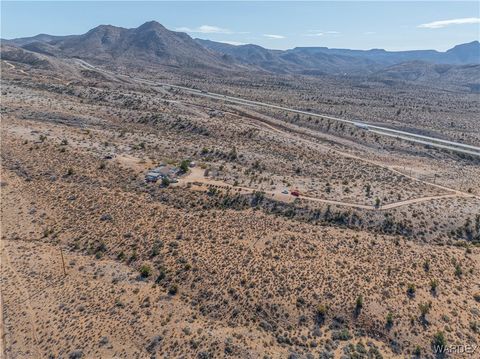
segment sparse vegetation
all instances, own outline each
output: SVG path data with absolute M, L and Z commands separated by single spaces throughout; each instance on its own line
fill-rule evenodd
M 35 323 L 35 345 L 28 341 L 28 351 L 40 357 L 67 355 L 81 347 L 84 357 L 162 355 L 177 357 L 309 357 L 331 358 L 338 353 L 346 357 L 430 356 L 433 343 L 457 342 L 478 335 L 479 325 L 474 312 L 480 296 L 475 290 L 480 222 L 478 199 L 468 195 L 465 183 L 477 197 L 480 183 L 476 160 L 382 136 L 325 118 L 212 100 L 176 88 L 141 86 L 131 78 L 120 81 L 92 70 L 62 71 L 63 60 L 57 57 L 55 79 L 50 81 L 51 70 L 15 64 L 29 76 L 2 65 L 2 185 L 2 294 L 6 313 L 25 313 L 8 317 L 11 354 L 26 353 L 24 339 L 33 338 L 31 323 Z M 478 101 L 471 94 L 415 87 L 406 81 L 401 88 L 345 77 L 341 85 L 325 77 L 259 75 L 253 79 L 240 72 L 235 79 L 198 72 L 195 77 L 184 74 L 185 66 L 128 71 L 133 76 L 150 70 L 147 77 L 237 96 L 340 116 L 397 126 L 474 145 L 480 136 L 473 120 L 478 112 Z M 163 179 L 145 184 L 145 174 L 156 167 Z

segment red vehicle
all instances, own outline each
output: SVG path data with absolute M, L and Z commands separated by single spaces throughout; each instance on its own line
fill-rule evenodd
M 291 190 L 291 195 L 297 197 L 299 197 L 300 196 L 300 192 L 297 190 L 293 190 L 292 192 Z

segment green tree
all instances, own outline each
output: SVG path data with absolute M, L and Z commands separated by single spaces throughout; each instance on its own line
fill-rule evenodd
M 170 181 L 168 177 L 164 176 L 166 177 L 162 177 L 161 184 L 164 187 L 168 187 L 170 185 Z
M 190 161 L 188 160 L 183 160 L 180 165 L 179 167 L 180 169 L 183 173 L 187 173 L 189 169 Z

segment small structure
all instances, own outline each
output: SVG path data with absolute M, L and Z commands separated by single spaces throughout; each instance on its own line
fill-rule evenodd
M 145 181 L 147 182 L 151 182 L 155 183 L 156 182 L 161 178 L 161 174 L 159 170 L 157 168 L 147 172 L 147 174 L 145 176 Z
M 163 165 L 160 165 L 160 166 L 150 170 L 146 173 L 145 177 L 145 181 L 154 183 L 162 179 L 167 179 L 171 183 L 175 183 L 179 181 L 175 178 L 180 174 L 180 169 L 176 167 L 172 167 Z

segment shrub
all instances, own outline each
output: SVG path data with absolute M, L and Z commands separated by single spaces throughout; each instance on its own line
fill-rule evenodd
M 439 331 L 434 336 L 432 342 L 432 347 L 435 352 L 438 353 L 442 352 L 447 345 L 447 342 L 444 333 Z
M 369 197 L 371 193 L 371 185 L 367 183 L 365 187 L 366 196 Z
M 327 306 L 323 304 L 319 304 L 316 308 L 316 319 L 319 324 L 321 324 L 324 322 L 328 309 L 328 307 Z
M 180 167 L 180 169 L 183 173 L 187 173 L 189 169 L 190 161 L 188 160 L 183 160 L 180 164 L 179 169 Z
M 151 267 L 149 265 L 145 264 L 141 266 L 140 270 L 140 274 L 142 278 L 148 278 L 152 273 Z
M 157 276 L 156 283 L 162 282 L 161 281 L 166 278 L 166 273 L 165 269 L 161 268 L 160 267 L 158 278 Z
M 461 268 L 460 264 L 457 263 L 455 266 L 455 276 L 460 277 L 462 276 L 463 272 L 462 268 Z
M 424 267 L 425 272 L 429 272 L 430 268 L 430 262 L 427 258 L 427 260 L 425 260 L 423 264 L 423 269 Z
M 363 297 L 360 293 L 360 296 L 359 294 L 356 300 L 356 304 L 355 307 L 358 312 L 363 306 Z
M 473 295 L 474 300 L 480 303 L 480 292 Z
M 411 283 L 408 286 L 407 290 L 407 294 L 411 297 L 413 297 L 415 295 L 416 289 L 415 284 Z
M 159 240 L 160 241 L 156 241 L 153 245 L 150 253 L 150 257 L 152 258 L 160 254 L 160 250 L 163 246 L 163 241 Z
M 168 292 L 170 295 L 174 295 L 177 294 L 178 290 L 178 286 L 175 284 L 174 284 L 169 287 Z
M 170 181 L 168 177 L 162 177 L 161 184 L 162 187 L 168 187 L 170 185 Z
M 123 261 L 126 257 L 125 253 L 123 252 L 125 251 L 120 251 L 122 252 L 118 253 L 117 258 L 118 259 L 121 261 Z
M 337 340 L 346 341 L 351 339 L 352 337 L 348 329 L 344 328 L 344 329 L 332 332 L 332 340 Z
M 475 333 L 480 334 L 480 323 L 479 323 L 476 321 L 472 321 L 471 323 L 470 321 L 470 326 L 471 330 Z
M 430 282 L 430 288 L 432 292 L 436 292 L 438 285 L 438 281 L 436 279 L 432 279 Z
M 317 311 L 317 315 L 323 317 L 325 317 L 327 312 L 328 307 L 326 305 L 320 304 L 319 304 L 316 309 Z
M 393 325 L 393 313 L 389 312 L 386 317 L 386 323 L 387 327 L 392 327 Z
M 429 303 L 420 303 L 419 305 L 419 309 L 421 314 L 421 318 L 424 319 L 429 312 L 431 308 L 431 302 L 427 302 Z

